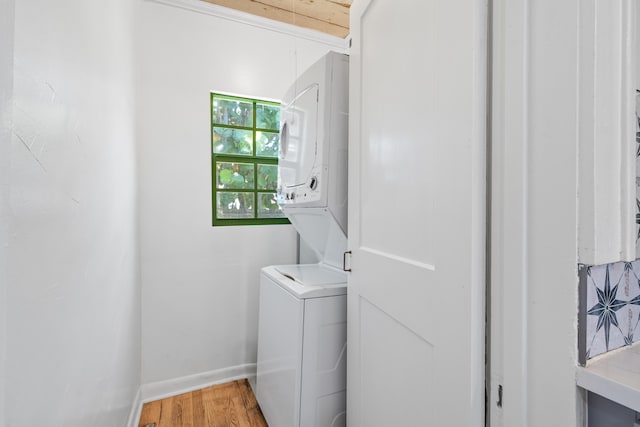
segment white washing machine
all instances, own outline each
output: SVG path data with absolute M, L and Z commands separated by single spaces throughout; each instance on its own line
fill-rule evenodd
M 347 275 L 343 270 L 343 256 L 347 248 L 347 163 L 348 111 L 348 59 L 346 55 L 330 52 L 301 75 L 282 100 L 279 162 L 278 169 L 278 203 L 305 242 L 321 261 L 317 264 L 274 266 L 263 268 L 260 278 L 260 302 L 256 397 L 270 427 L 341 427 L 346 425 L 346 307 Z
M 262 270 L 260 280 L 259 349 L 258 357 L 256 396 L 269 426 L 276 427 L 311 426 L 346 427 L 346 324 L 347 320 L 346 277 L 344 272 L 322 264 L 304 265 L 270 266 Z

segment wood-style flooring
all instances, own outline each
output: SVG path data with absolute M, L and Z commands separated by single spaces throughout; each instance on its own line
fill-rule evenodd
M 190 392 L 160 400 L 147 403 L 143 405 L 139 427 L 268 427 L 247 380 L 243 379 Z

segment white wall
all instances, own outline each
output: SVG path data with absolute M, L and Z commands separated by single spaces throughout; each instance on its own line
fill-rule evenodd
M 265 265 L 296 262 L 296 236 L 291 226 L 211 227 L 211 179 L 209 99 L 210 90 L 250 96 L 278 99 L 293 81 L 297 71 L 301 72 L 329 49 L 327 45 L 217 17 L 152 2 L 139 2 L 140 14 L 137 36 L 137 115 L 139 150 L 140 235 L 141 239 L 143 384 L 254 363 L 256 359 L 259 269 Z
M 13 426 L 124 426 L 131 404 L 140 382 L 140 333 L 138 263 L 135 223 L 136 213 L 132 58 L 132 12 L 130 0 L 97 1 L 67 0 L 17 0 L 15 6 L 15 49 L 13 135 L 11 146 L 8 296 L 7 424 Z
M 9 236 L 8 231 L 9 199 L 9 173 L 10 139 L 11 105 L 13 81 L 13 40 L 14 0 L 0 0 L 0 427 L 4 427 L 6 423 L 5 411 L 6 363 L 6 346 L 7 334 L 6 325 L 7 303 L 6 299 L 7 285 L 7 249 Z

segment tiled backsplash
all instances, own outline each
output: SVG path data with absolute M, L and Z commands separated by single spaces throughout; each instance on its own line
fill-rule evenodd
M 640 340 L 640 259 L 633 262 L 622 262 L 597 266 L 584 267 L 587 271 L 582 273 L 580 286 L 586 291 L 586 310 L 582 311 L 586 318 L 586 347 L 586 355 L 585 360 L 607 351 L 631 344 Z

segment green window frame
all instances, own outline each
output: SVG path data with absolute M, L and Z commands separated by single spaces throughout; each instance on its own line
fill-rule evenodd
M 277 205 L 276 196 L 279 133 L 279 124 L 280 104 L 272 101 L 234 96 L 212 92 L 210 98 L 212 174 L 212 226 L 238 225 L 290 224 L 288 220 Z

